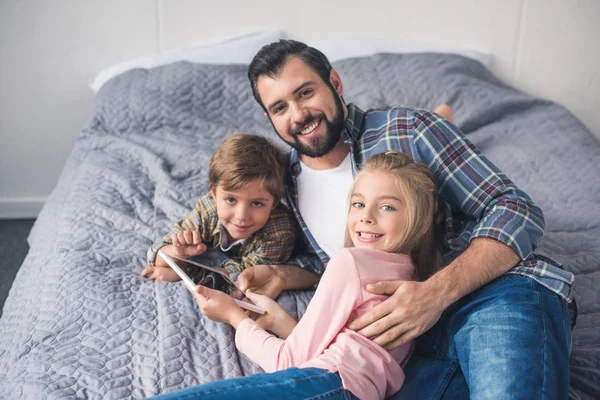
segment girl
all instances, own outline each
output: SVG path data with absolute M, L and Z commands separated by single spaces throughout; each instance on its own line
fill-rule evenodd
M 385 280 L 424 280 L 441 267 L 443 219 L 430 171 L 426 165 L 416 162 L 402 152 L 391 151 L 368 158 L 357 176 L 350 195 L 350 207 L 347 219 L 345 248 L 332 258 L 304 315 L 297 324 L 276 302 L 265 296 L 247 292 L 250 299 L 268 311 L 254 322 L 227 294 L 199 286 L 195 295 L 201 311 L 212 320 L 229 323 L 236 329 L 236 347 L 269 373 L 218 381 L 159 396 L 163 399 L 187 398 L 217 399 L 230 398 L 250 399 L 267 398 L 311 398 L 325 394 L 330 398 L 349 399 L 382 399 L 396 393 L 404 383 L 403 367 L 412 353 L 413 343 L 408 343 L 390 352 L 344 326 L 383 301 L 385 297 L 369 293 L 365 288 L 367 284 Z

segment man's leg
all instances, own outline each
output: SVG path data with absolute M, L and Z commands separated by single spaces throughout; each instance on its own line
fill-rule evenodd
M 333 400 L 357 399 L 352 394 L 343 388 L 341 379 L 337 373 L 332 373 L 325 370 L 314 368 L 301 369 L 297 368 L 290 368 L 273 373 L 261 373 L 249 376 L 212 382 L 161 395 L 152 399 L 158 400 L 185 399 L 189 400 L 196 399 L 210 400 L 227 399 L 238 399 L 243 400 L 284 398 L 288 400 L 314 398 L 321 397 Z
M 449 358 L 458 358 L 472 398 L 483 399 L 497 399 L 501 398 L 520 399 L 567 399 L 569 382 L 569 356 L 571 348 L 571 333 L 570 318 L 565 301 L 533 279 L 509 273 L 469 296 L 469 302 L 456 310 L 450 319 L 449 326 L 454 335 L 453 345 L 449 347 Z
M 495 399 L 504 398 L 515 399 L 546 398 L 557 399 L 568 398 L 569 368 L 568 362 L 571 344 L 571 328 L 566 303 L 555 294 L 530 278 L 512 274 L 507 274 L 463 298 L 446 310 L 438 323 L 418 340 L 415 359 L 410 361 L 406 368 L 406 382 L 394 399 L 423 398 L 463 399 L 469 396 L 475 399 Z

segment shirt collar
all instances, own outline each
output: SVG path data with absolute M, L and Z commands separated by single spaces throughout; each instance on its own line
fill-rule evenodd
M 350 103 L 347 106 L 348 112 L 348 116 L 344 122 L 344 126 L 341 135 L 342 140 L 346 143 L 351 143 L 357 141 L 360 136 L 360 131 L 362 127 L 364 112 L 354 104 Z M 301 165 L 300 165 L 298 152 L 293 148 L 290 153 L 290 168 L 294 176 L 298 176 L 301 171 Z
M 213 237 L 217 237 L 217 243 L 215 247 L 220 247 L 224 251 L 228 251 L 234 246 L 239 244 L 243 244 L 247 239 L 239 239 L 232 242 L 228 243 L 227 231 L 222 222 L 218 220 L 214 231 L 213 232 Z

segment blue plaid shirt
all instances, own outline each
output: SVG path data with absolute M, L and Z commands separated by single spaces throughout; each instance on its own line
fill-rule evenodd
M 341 137 L 351 147 L 353 175 L 359 170 L 361 163 L 372 155 L 390 150 L 398 150 L 410 155 L 416 161 L 426 163 L 433 173 L 438 193 L 444 202 L 446 223 L 444 257 L 447 264 L 465 250 L 473 239 L 482 238 L 497 240 L 512 248 L 523 261 L 506 273 L 521 274 L 532 278 L 570 302 L 573 298 L 574 275 L 552 260 L 533 253 L 544 233 L 545 225 L 543 214 L 526 193 L 519 189 L 466 138 L 457 127 L 433 113 L 423 110 L 401 107 L 364 111 L 351 104 L 347 106 L 349 112 Z M 286 191 L 287 201 L 304 233 L 307 250 L 320 258 L 321 263 L 310 263 L 311 257 L 294 259 L 294 263 L 321 274 L 329 259 L 326 253 L 320 248 L 303 220 L 298 207 L 297 177 L 301 172 L 297 151 L 292 151 L 290 155 L 290 173 L 288 177 Z

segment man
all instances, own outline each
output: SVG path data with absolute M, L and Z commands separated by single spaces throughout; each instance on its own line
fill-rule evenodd
M 571 342 L 571 328 L 567 304 L 573 300 L 573 275 L 551 261 L 532 254 L 544 232 L 544 219 L 540 209 L 470 143 L 454 125 L 437 115 L 422 110 L 400 107 L 365 112 L 353 105 L 344 103 L 342 81 L 323 54 L 316 50 L 296 41 L 281 41 L 263 47 L 250 64 L 248 73 L 254 95 L 282 140 L 292 147 L 287 199 L 300 223 L 309 243 L 324 265 L 343 244 L 347 195 L 353 175 L 370 155 L 391 149 L 400 150 L 429 165 L 434 175 L 438 192 L 445 204 L 445 268 L 422 282 L 380 282 L 368 287 L 371 292 L 390 296 L 386 301 L 350 324 L 351 328 L 389 350 L 418 337 L 416 353 L 406 367 L 406 382 L 396 398 L 463 398 L 469 395 L 475 398 L 568 398 L 568 364 Z M 247 270 L 238 277 L 239 286 L 276 297 L 282 290 L 307 288 L 317 280 L 318 269 L 261 265 Z

